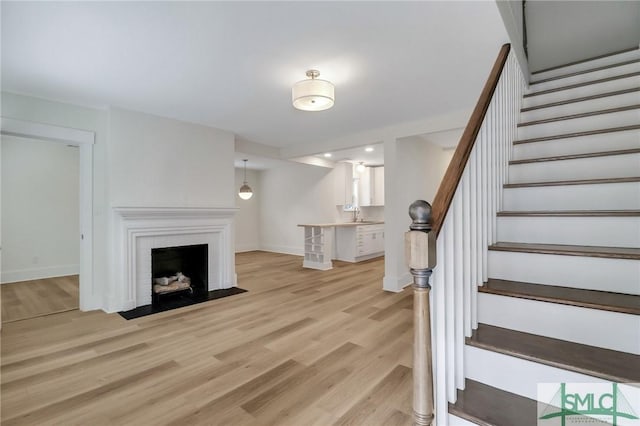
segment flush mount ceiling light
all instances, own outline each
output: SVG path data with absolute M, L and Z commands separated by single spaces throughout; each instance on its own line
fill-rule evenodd
M 330 153 L 325 153 L 324 156 L 326 158 L 331 158 L 332 156 L 332 154 Z
M 365 152 L 373 152 L 374 150 L 374 148 L 372 147 L 366 147 L 365 150 Z
M 309 79 L 303 80 L 295 83 L 292 89 L 292 100 L 293 106 L 297 109 L 305 111 L 321 111 L 331 108 L 334 104 L 334 85 L 329 81 L 318 79 L 320 72 L 316 70 L 310 70 L 305 73 Z
M 238 194 L 241 199 L 246 200 L 250 199 L 252 197 L 253 193 L 252 189 L 251 188 L 247 183 L 246 176 L 246 164 L 248 160 L 247 159 L 243 159 L 244 163 L 244 180 L 243 184 L 240 188 Z
M 358 173 L 359 172 L 361 173 L 365 171 L 366 169 L 362 161 L 357 165 L 356 169 Z

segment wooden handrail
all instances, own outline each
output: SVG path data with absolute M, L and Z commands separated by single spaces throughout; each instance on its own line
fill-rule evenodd
M 440 231 L 469 157 L 473 148 L 487 110 L 489 106 L 510 50 L 510 44 L 504 44 L 501 48 L 493 67 L 476 105 L 463 133 L 434 199 L 432 206 L 433 231 L 437 237 Z

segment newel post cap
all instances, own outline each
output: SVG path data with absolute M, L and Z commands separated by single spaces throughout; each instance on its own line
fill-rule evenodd
M 410 226 L 410 230 L 430 231 L 432 227 L 431 228 L 432 218 L 432 207 L 427 201 L 423 200 L 415 200 L 409 207 L 409 215 L 412 219 L 412 223 Z

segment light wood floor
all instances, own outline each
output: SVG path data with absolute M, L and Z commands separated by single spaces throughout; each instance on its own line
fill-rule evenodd
M 239 284 L 247 293 L 129 321 L 116 314 L 70 312 L 5 324 L 2 329 L 1 392 L 2 425 L 292 425 L 411 425 L 411 291 L 395 294 L 382 292 L 383 263 L 381 259 L 355 264 L 337 262 L 334 270 L 321 272 L 301 268 L 301 257 L 253 251 L 236 256 Z
M 77 275 L 42 279 L 0 285 L 0 294 L 2 314 L 2 323 L 9 322 L 77 309 L 79 305 L 79 284 Z

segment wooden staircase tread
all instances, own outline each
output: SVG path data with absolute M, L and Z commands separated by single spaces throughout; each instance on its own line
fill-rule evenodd
M 530 163 L 555 161 L 601 157 L 606 156 L 611 156 L 633 154 L 640 153 L 640 148 L 631 148 L 627 149 L 606 151 L 588 153 L 563 155 L 546 157 L 533 158 L 529 159 L 513 160 L 509 161 L 509 165 L 526 164 Z
M 479 324 L 478 329 L 474 331 L 472 337 L 465 339 L 468 345 L 477 347 L 539 363 L 617 382 L 640 382 L 640 356 L 628 353 L 576 343 L 484 324 Z
M 524 127 L 529 126 L 549 123 L 569 120 L 614 113 L 627 111 L 636 109 L 640 109 L 640 104 L 635 104 L 633 105 L 628 105 L 620 107 L 606 109 L 593 111 L 562 116 L 519 123 L 516 127 Z
M 595 60 L 617 55 L 637 50 L 640 48 L 634 45 L 634 47 L 628 48 L 621 50 L 600 55 L 568 63 L 547 68 L 540 70 L 530 72 L 533 75 L 555 70 L 571 66 L 588 62 Z
M 640 88 L 631 88 L 627 89 L 624 89 L 592 95 L 582 97 L 559 101 L 552 102 L 540 105 L 522 108 L 521 108 L 520 112 L 525 112 L 540 109 L 564 105 L 586 101 L 608 97 L 631 93 L 640 91 Z
M 632 72 L 598 79 L 585 82 L 582 82 L 556 88 L 548 89 L 526 94 L 524 94 L 524 98 L 534 97 L 536 96 L 568 90 L 581 87 L 612 81 L 639 76 L 640 76 L 640 71 L 636 72 Z
M 640 130 L 640 125 L 629 125 L 627 126 L 620 126 L 616 127 L 569 133 L 554 135 L 538 137 L 526 139 L 517 140 L 513 141 L 514 145 L 529 143 L 546 141 L 586 136 L 609 133 L 632 130 Z
M 502 390 L 470 379 L 466 379 L 464 391 L 457 390 L 457 400 L 455 404 L 450 403 L 448 409 L 449 413 L 483 426 L 537 426 L 537 401 Z
M 506 296 L 554 303 L 635 315 L 640 315 L 640 296 L 602 291 L 530 283 L 496 279 L 491 278 L 482 286 L 478 287 L 479 292 Z
M 625 61 L 593 68 L 586 70 L 578 71 L 558 76 L 552 77 L 530 82 L 530 85 L 534 85 L 538 84 L 562 79 L 576 76 L 604 70 L 609 69 L 615 68 L 640 62 L 640 59 L 633 59 Z
M 640 260 L 640 248 L 614 247 L 592 246 L 551 244 L 531 243 L 503 242 L 498 242 L 489 246 L 488 250 L 498 251 L 521 252 L 543 254 L 559 255 L 578 256 L 608 258 Z
M 517 183 L 504 184 L 504 188 L 511 188 L 534 187 L 554 186 L 575 185 L 600 184 L 619 183 L 625 183 L 640 182 L 640 177 L 624 177 L 620 178 L 602 178 L 592 179 L 570 180 L 557 181 L 539 182 Z
M 567 217 L 636 217 L 640 216 L 640 210 L 548 210 L 544 211 L 541 210 L 537 211 L 502 211 L 497 213 L 498 217 Z

